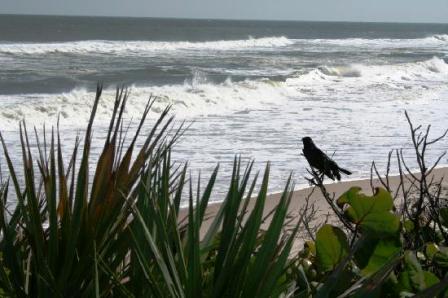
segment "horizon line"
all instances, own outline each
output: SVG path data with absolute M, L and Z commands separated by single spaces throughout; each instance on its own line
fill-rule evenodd
M 43 14 L 21 13 L 4 13 L 0 12 L 0 16 L 25 16 L 48 17 L 75 17 L 98 18 L 139 19 L 183 20 L 192 20 L 215 21 L 235 21 L 242 22 L 246 21 L 261 22 L 294 22 L 337 23 L 355 23 L 378 24 L 407 24 L 448 25 L 448 22 L 439 22 L 417 21 L 413 22 L 407 21 L 403 22 L 397 21 L 359 21 L 353 20 L 349 21 L 343 20 L 310 20 L 302 19 L 298 20 L 292 19 L 262 19 L 250 18 L 246 19 L 230 18 L 223 18 L 189 17 L 171 17 L 165 16 L 161 17 L 149 16 L 128 16 L 106 15 L 91 15 L 65 14 Z

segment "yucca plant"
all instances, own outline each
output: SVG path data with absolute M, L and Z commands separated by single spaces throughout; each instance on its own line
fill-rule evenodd
M 92 128 L 102 89 L 99 85 L 81 148 L 78 140 L 67 165 L 62 154 L 62 147 L 59 132 L 51 131 L 49 142 L 41 143 L 36 132 L 36 141 L 39 154 L 37 159 L 38 173 L 35 173 L 35 164 L 25 123 L 20 126 L 21 147 L 23 159 L 23 184 L 18 180 L 17 166 L 12 163 L 3 136 L 1 139 L 10 179 L 3 186 L 1 193 L 2 199 L 0 220 L 2 236 L 0 248 L 2 255 L 0 273 L 0 286 L 5 292 L 15 296 L 69 297 L 74 296 L 89 296 L 112 292 L 114 285 L 111 281 L 110 273 L 119 274 L 129 249 L 127 245 L 121 245 L 129 239 L 127 228 L 129 217 L 128 205 L 132 200 L 132 191 L 139 183 L 143 170 L 156 164 L 162 151 L 167 150 L 180 134 L 181 129 L 168 141 L 167 134 L 173 119 L 167 117 L 169 106 L 161 115 L 137 152 L 136 156 L 132 156 L 140 132 L 154 100 L 149 100 L 133 138 L 128 147 L 124 148 L 123 115 L 129 93 L 123 89 L 117 89 L 116 98 L 106 139 L 92 178 L 89 172 L 90 153 L 92 138 Z M 14 188 L 17 204 L 11 215 L 6 207 L 10 185 Z M 109 272 L 99 269 L 99 260 L 107 265 Z
M 254 206 L 248 212 L 248 205 L 256 184 L 256 177 L 249 186 L 252 162 L 241 175 L 240 159 L 235 160 L 231 183 L 228 193 L 217 214 L 207 229 L 201 233 L 201 227 L 206 216 L 206 209 L 218 171 L 218 166 L 201 194 L 199 181 L 195 192 L 190 179 L 188 194 L 189 206 L 185 225 L 178 219 L 179 205 L 185 183 L 186 167 L 178 175 L 177 187 L 171 190 L 167 187 L 170 176 L 170 156 L 165 152 L 163 166 L 157 174 L 146 170 L 140 186 L 140 195 L 132 209 L 136 219 L 131 227 L 133 242 L 131 261 L 130 287 L 136 296 L 169 297 L 274 297 L 286 292 L 293 284 L 286 278 L 290 251 L 298 229 L 298 225 L 286 234 L 283 230 L 292 193 L 290 179 L 267 228 L 263 229 L 265 202 L 267 195 L 269 164 L 266 168 L 259 192 L 255 199 Z

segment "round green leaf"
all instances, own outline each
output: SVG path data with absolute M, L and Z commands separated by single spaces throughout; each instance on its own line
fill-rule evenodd
M 399 217 L 392 213 L 393 207 L 393 199 L 389 192 L 381 188 L 377 188 L 374 196 L 367 196 L 359 192 L 362 190 L 358 187 L 352 187 L 337 200 L 338 207 L 345 208 L 345 215 L 354 223 L 361 226 L 363 232 L 367 232 L 376 238 L 383 238 L 396 235 L 400 229 L 400 221 Z
M 340 228 L 334 227 L 330 225 L 325 225 L 318 230 L 316 237 L 316 250 L 317 258 L 319 269 L 323 272 L 329 271 L 335 268 L 340 262 L 344 257 L 348 255 L 349 247 L 346 235 L 344 233 Z
M 439 266 L 443 268 L 448 268 L 448 254 L 441 251 L 439 251 L 435 253 L 433 257 L 433 262 Z
M 365 247 L 361 247 L 355 255 L 355 258 L 358 265 L 362 270 L 362 274 L 366 276 L 375 273 L 389 262 L 400 252 L 401 248 L 401 243 L 399 237 L 393 238 L 367 241 Z
M 392 236 L 398 233 L 400 226 L 400 222 L 399 217 L 387 211 L 380 212 L 370 213 L 364 217 L 361 223 L 362 230 L 370 233 L 376 237 L 381 238 Z
M 433 243 L 428 243 L 425 247 L 425 254 L 427 258 L 431 260 L 437 252 L 441 251 L 440 250 L 437 244 Z

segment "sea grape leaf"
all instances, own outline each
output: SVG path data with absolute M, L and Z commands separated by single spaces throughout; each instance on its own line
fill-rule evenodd
M 357 187 L 353 187 L 338 198 L 337 203 L 340 208 L 345 208 L 345 215 L 354 223 L 361 226 L 361 230 L 372 234 L 379 238 L 391 236 L 397 233 L 400 228 L 400 222 L 399 217 L 391 213 L 394 206 L 392 197 L 389 192 L 381 188 L 377 188 L 374 196 L 370 196 L 360 193 L 361 188 Z
M 344 207 L 345 204 L 349 204 L 351 208 L 347 209 L 349 215 L 353 216 L 352 219 L 356 221 L 359 221 L 368 214 L 373 212 L 384 211 L 388 211 L 392 210 L 393 206 L 393 200 L 389 192 L 382 188 L 377 188 L 374 196 L 368 196 L 360 192 L 362 188 L 358 187 L 351 187 L 348 191 L 341 195 L 337 201 L 338 207 Z
M 413 290 L 412 284 L 409 272 L 407 271 L 401 271 L 398 278 L 399 282 L 399 287 L 401 292 L 405 291 L 406 292 L 412 292 Z
M 430 287 L 440 282 L 439 278 L 434 274 L 431 272 L 427 271 L 423 271 L 425 285 L 425 289 L 426 288 Z
M 326 224 L 319 229 L 316 236 L 316 251 L 318 267 L 322 272 L 326 272 L 332 270 L 341 262 L 344 257 L 348 255 L 349 247 L 348 241 L 346 236 L 342 230 L 336 227 Z
M 376 272 L 388 263 L 388 262 L 393 261 L 394 257 L 400 252 L 402 246 L 399 237 L 385 239 L 371 238 L 366 241 L 358 250 L 355 254 L 355 259 L 358 266 L 361 270 L 361 272 L 364 276 L 368 276 Z
M 424 289 L 424 277 L 422 268 L 414 252 L 408 251 L 405 255 L 405 266 L 404 270 L 409 273 L 409 277 L 413 288 L 420 291 Z
M 432 259 L 434 263 L 443 268 L 448 268 L 448 253 L 446 250 L 442 249 L 441 250 L 437 252 L 434 254 Z
M 426 257 L 430 260 L 432 260 L 435 254 L 440 251 L 440 250 L 437 244 L 431 242 L 431 243 L 426 244 L 425 249 L 425 253 Z
M 411 251 L 406 251 L 404 259 L 404 268 L 399 277 L 400 285 L 402 290 L 409 291 L 418 291 L 416 292 L 422 291 L 429 287 L 438 283 L 439 282 L 439 278 L 431 272 L 422 270 L 422 268 L 416 257 L 415 253 Z
M 370 233 L 376 237 L 380 238 L 384 238 L 390 236 L 396 235 L 400 228 L 400 222 L 399 217 L 389 212 L 377 212 L 375 213 L 371 213 L 365 216 L 365 217 L 361 223 L 361 227 L 363 231 Z

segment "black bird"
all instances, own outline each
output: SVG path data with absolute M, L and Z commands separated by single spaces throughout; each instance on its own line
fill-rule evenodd
M 302 151 L 305 157 L 311 166 L 327 176 L 328 177 L 333 180 L 336 178 L 339 182 L 341 179 L 340 171 L 341 172 L 347 175 L 351 175 L 351 172 L 338 166 L 337 163 L 330 158 L 316 146 L 310 137 L 303 137 L 302 140 L 304 147 Z

